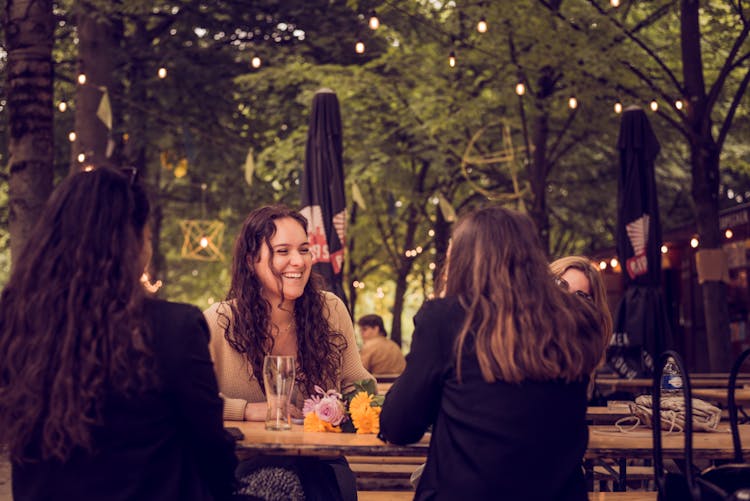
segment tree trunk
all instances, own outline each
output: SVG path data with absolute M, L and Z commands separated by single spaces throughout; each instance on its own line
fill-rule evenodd
M 695 0 L 683 0 L 681 4 L 681 45 L 683 73 L 687 103 L 687 119 L 691 157 L 692 195 L 696 208 L 696 221 L 701 250 L 721 249 L 721 235 L 718 212 L 719 164 L 719 149 L 713 137 L 711 111 L 706 95 L 701 52 L 701 36 L 699 18 L 699 2 Z M 719 281 L 705 281 L 701 287 L 705 318 L 706 338 L 710 371 L 726 373 L 729 369 L 729 354 L 730 338 L 725 285 Z
M 54 20 L 51 0 L 6 0 L 4 17 L 7 57 L 7 99 L 9 130 L 8 150 L 9 156 L 9 226 L 12 264 L 16 262 L 40 213 L 53 187 L 53 84 L 52 51 L 54 36 Z
M 120 33 L 117 28 L 118 23 L 110 21 L 100 13 L 92 12 L 94 8 L 82 1 L 78 6 L 77 19 L 77 30 L 79 41 L 78 75 L 85 75 L 85 84 L 78 83 L 76 88 L 75 129 L 77 137 L 71 149 L 71 171 L 75 172 L 85 167 L 107 165 L 114 149 L 114 142 L 109 144 L 112 137 L 111 131 L 97 114 L 101 102 L 106 91 L 112 92 L 115 79 L 114 75 L 119 49 Z M 113 99 L 109 95 L 111 116 L 114 121 L 111 104 Z
M 696 220 L 701 250 L 721 249 L 722 236 L 719 224 L 718 181 L 719 173 L 719 157 L 711 136 L 699 139 L 708 147 L 703 148 L 699 146 L 691 147 L 692 186 L 692 194 L 696 207 Z M 728 372 L 731 365 L 729 321 L 729 316 L 725 285 L 722 281 L 710 280 L 702 283 L 701 290 L 704 310 L 706 343 L 708 350 L 709 369 L 713 372 Z
M 546 202 L 547 178 L 547 142 L 549 134 L 548 115 L 547 110 L 540 110 L 532 125 L 532 143 L 534 147 L 532 158 L 532 163 L 529 167 L 532 202 L 530 209 L 530 215 L 536 226 L 544 250 L 549 254 L 549 217 Z
M 404 298 L 408 285 L 407 280 L 408 274 L 411 268 L 411 264 L 404 266 L 402 266 L 398 273 L 396 281 L 396 288 L 394 297 L 393 314 L 393 318 L 391 330 L 391 339 L 401 347 L 402 341 L 402 331 L 401 318 L 404 306 Z

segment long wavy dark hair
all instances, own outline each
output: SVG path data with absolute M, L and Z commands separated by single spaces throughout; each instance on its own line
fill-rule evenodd
M 268 264 L 277 279 L 281 289 L 282 305 L 284 301 L 281 273 L 272 266 L 273 251 L 270 241 L 277 231 L 275 220 L 291 217 L 307 232 L 307 221 L 300 213 L 282 205 L 271 205 L 256 209 L 247 216 L 235 244 L 230 289 L 226 297 L 231 310 L 231 318 L 221 314 L 226 341 L 238 352 L 245 356 L 263 389 L 262 367 L 264 358 L 273 348 L 274 339 L 271 333 L 270 318 L 272 305 L 261 295 L 261 284 L 253 268 L 253 263 L 259 262 L 263 245 L 269 249 Z M 320 287 L 320 278 L 312 272 L 302 295 L 294 301 L 294 317 L 297 339 L 297 379 L 306 395 L 314 394 L 314 386 L 318 385 L 325 389 L 337 387 L 343 352 L 347 344 L 342 332 L 334 332 L 327 319 L 325 300 Z
M 508 382 L 519 382 L 523 380 L 584 380 L 596 366 L 606 346 L 606 340 L 601 334 L 601 314 L 590 301 L 562 291 L 555 283 L 532 221 L 528 216 L 500 207 L 489 207 L 472 212 L 462 218 L 454 228 L 448 261 L 446 295 L 457 297 L 467 314 L 456 343 L 457 365 L 459 377 L 463 350 L 467 346 L 473 346 L 484 379 L 490 383 L 498 379 Z
M 109 393 L 129 395 L 142 391 L 157 383 L 146 331 L 142 324 L 143 288 L 139 281 L 143 268 L 143 232 L 150 208 L 143 190 L 131 186 L 131 180 L 117 170 L 100 168 L 92 171 L 72 174 L 53 192 L 17 261 L 0 300 L 0 443 L 6 444 L 14 461 L 57 459 L 64 462 L 77 447 L 93 451 L 92 427 L 102 424 L 102 403 Z

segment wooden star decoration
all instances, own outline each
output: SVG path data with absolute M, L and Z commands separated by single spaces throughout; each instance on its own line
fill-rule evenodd
M 218 220 L 182 220 L 180 223 L 184 238 L 181 253 L 182 258 L 204 261 L 220 261 L 224 260 L 224 256 L 220 249 L 222 244 L 224 229 L 224 223 Z

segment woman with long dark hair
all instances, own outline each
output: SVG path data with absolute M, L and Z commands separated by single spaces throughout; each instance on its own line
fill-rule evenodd
M 432 425 L 432 438 L 425 468 L 417 487 L 416 499 L 466 499 L 587 500 L 581 463 L 589 435 L 585 419 L 587 378 L 600 359 L 606 343 L 600 333 L 601 315 L 588 300 L 563 291 L 554 281 L 531 220 L 527 216 L 499 207 L 480 209 L 463 217 L 455 226 L 448 257 L 444 297 L 425 303 L 415 317 L 415 329 L 406 369 L 387 395 L 381 416 L 381 437 L 393 443 L 417 442 Z
M 223 430 L 221 402 L 207 347 L 208 330 L 201 312 L 195 307 L 147 298 L 140 279 L 151 252 L 146 232 L 149 207 L 144 191 L 123 173 L 105 167 L 71 175 L 54 191 L 16 264 L 0 299 L 0 443 L 8 447 L 12 464 L 13 491 L 15 499 L 110 499 L 208 500 L 228 498 L 232 493 L 234 464 L 233 442 Z
M 332 293 L 322 291 L 317 278 L 312 272 L 312 249 L 307 237 L 307 222 L 301 214 L 285 206 L 273 205 L 254 209 L 247 217 L 235 244 L 230 288 L 225 301 L 213 305 L 204 312 L 211 331 L 210 349 L 224 403 L 224 419 L 263 421 L 267 415 L 261 368 L 265 355 L 292 355 L 296 362 L 296 381 L 293 402 L 297 417 L 301 417 L 303 399 L 315 394 L 314 386 L 345 391 L 356 381 L 373 378 L 362 365 L 354 338 L 352 320 L 343 302 Z M 342 486 L 345 498 L 350 497 L 352 485 Z M 344 471 L 348 479 L 339 478 L 339 482 L 354 481 L 350 471 Z

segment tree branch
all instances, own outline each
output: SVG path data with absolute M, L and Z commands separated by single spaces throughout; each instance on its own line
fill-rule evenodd
M 750 68 L 745 73 L 745 74 L 734 96 L 731 104 L 728 110 L 717 139 L 717 145 L 718 151 L 720 151 L 731 127 L 734 116 L 738 106 L 744 95 L 750 81 Z

